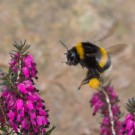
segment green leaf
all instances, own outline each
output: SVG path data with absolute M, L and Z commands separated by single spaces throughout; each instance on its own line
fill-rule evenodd
M 7 132 L 7 131 L 6 127 L 0 127 L 0 130 L 6 132 Z
M 29 54 L 29 52 L 27 52 L 22 55 L 25 56 Z
M 11 79 L 12 83 L 16 82 L 18 75 L 19 74 L 15 73 L 13 74 Z
M 23 53 L 29 49 L 30 47 L 30 45 L 26 45 L 22 50 L 21 53 Z
M 24 43 L 21 42 L 23 41 L 20 42 L 21 46 L 24 46 L 26 44 L 26 40 L 25 38 Z
M 8 78 L 12 72 L 13 72 L 11 68 L 9 68 L 7 76 Z
M 130 113 L 134 113 L 135 111 L 135 98 L 133 97 L 127 101 L 129 102 L 127 103 L 126 104 L 126 108 Z
M 20 46 L 17 44 L 13 44 L 15 48 L 19 51 L 20 50 Z
M 55 128 L 57 127 L 55 126 L 53 126 L 50 130 L 45 133 L 44 135 L 50 135 Z

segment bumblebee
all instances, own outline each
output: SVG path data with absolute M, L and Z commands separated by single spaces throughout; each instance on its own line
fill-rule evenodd
M 66 54 L 67 60 L 65 63 L 70 66 L 75 66 L 79 64 L 84 68 L 88 68 L 86 69 L 88 70 L 86 76 L 82 81 L 78 89 L 80 89 L 82 85 L 87 84 L 89 84 L 91 88 L 96 89 L 99 87 L 101 82 L 103 73 L 111 68 L 111 60 L 110 53 L 109 51 L 94 44 L 89 42 L 81 42 L 77 44 L 72 48 L 69 51 L 66 45 L 60 41 L 67 50 Z M 112 53 L 114 52 L 118 52 L 123 48 L 126 46 L 124 44 L 120 44 L 118 45 L 114 45 L 116 46 L 112 47 Z

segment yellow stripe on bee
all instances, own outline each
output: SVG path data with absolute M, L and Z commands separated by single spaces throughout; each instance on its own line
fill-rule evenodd
M 99 66 L 103 68 L 107 62 L 108 58 L 108 56 L 107 52 L 104 48 L 100 48 L 101 56 L 101 58 L 99 62 Z
M 90 83 L 88 83 L 91 88 L 93 89 L 97 89 L 100 85 L 100 81 L 96 78 L 92 78 L 89 82 Z
M 82 45 L 82 43 L 78 43 L 75 47 L 80 58 L 80 59 L 84 59 L 84 49 Z

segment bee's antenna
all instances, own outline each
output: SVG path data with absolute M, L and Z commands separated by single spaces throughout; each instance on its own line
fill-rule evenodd
M 68 52 L 68 49 L 66 45 L 60 40 L 60 42 L 67 50 Z

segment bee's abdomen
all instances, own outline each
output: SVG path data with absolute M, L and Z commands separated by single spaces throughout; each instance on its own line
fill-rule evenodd
M 102 72 L 109 68 L 111 64 L 111 59 L 109 55 L 105 49 L 103 48 L 99 48 L 100 58 L 98 58 L 98 66 L 100 71 Z

